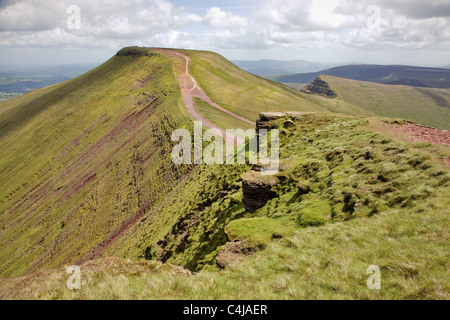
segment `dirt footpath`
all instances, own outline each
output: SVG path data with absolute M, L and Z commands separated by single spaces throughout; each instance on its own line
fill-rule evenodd
M 200 87 L 194 77 L 190 74 L 189 69 L 191 60 L 188 56 L 180 52 L 167 49 L 154 49 L 159 50 L 168 55 L 184 59 L 185 63 L 185 68 L 182 74 L 177 77 L 177 79 L 180 84 L 182 98 L 190 116 L 196 121 L 202 121 L 204 126 L 213 129 L 219 130 L 225 139 L 225 130 L 215 125 L 205 117 L 196 111 L 195 107 L 194 98 L 198 98 L 207 103 L 211 106 L 235 118 L 255 126 L 255 123 L 228 110 L 220 106 L 207 96 L 205 92 Z M 235 137 L 238 145 L 242 144 L 245 141 L 239 137 Z
M 405 136 L 409 140 L 413 142 L 426 142 L 434 144 L 440 144 L 450 146 L 450 131 L 446 130 L 439 130 L 435 128 L 423 126 L 413 122 L 407 121 L 402 125 L 397 125 L 385 124 L 386 131 L 390 132 L 399 133 Z

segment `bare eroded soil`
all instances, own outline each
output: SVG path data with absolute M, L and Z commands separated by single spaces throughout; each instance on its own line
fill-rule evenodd
M 402 125 L 397 125 L 385 124 L 386 131 L 390 132 L 399 133 L 405 136 L 409 140 L 413 142 L 426 142 L 434 144 L 440 144 L 450 146 L 450 131 L 446 130 L 439 130 L 435 128 L 423 126 L 413 122 L 407 121 Z

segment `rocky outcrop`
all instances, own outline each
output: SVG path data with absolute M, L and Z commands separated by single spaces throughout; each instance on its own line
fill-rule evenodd
M 279 128 L 280 124 L 277 122 L 281 119 L 284 120 L 283 126 L 286 128 L 292 126 L 297 119 L 304 117 L 304 114 L 300 112 L 268 112 L 266 113 L 261 113 L 256 123 L 256 128 L 258 131 L 262 129 L 266 129 L 268 130 L 272 129 Z
M 330 98 L 336 98 L 338 95 L 330 88 L 329 84 L 320 77 L 317 77 L 317 78 L 301 90 L 302 91 L 309 94 L 314 94 Z
M 276 196 L 276 192 L 274 190 L 274 186 L 279 182 L 277 177 L 272 175 L 263 175 L 262 172 L 269 168 L 268 166 L 260 163 L 258 163 L 253 166 L 252 170 L 246 173 L 242 176 L 243 180 L 242 186 L 243 192 L 243 200 L 245 209 L 252 212 L 264 206 L 268 201 Z M 262 129 L 266 129 L 269 130 L 282 127 L 286 128 L 295 126 L 295 122 L 299 119 L 304 118 L 304 113 L 298 112 L 269 112 L 265 113 L 261 113 L 257 121 L 256 126 L 257 132 Z
M 243 194 L 243 200 L 245 209 L 252 212 L 264 206 L 268 200 L 272 199 L 277 195 L 273 188 L 278 182 L 278 179 L 274 176 L 266 176 L 257 171 L 249 171 L 242 176 L 243 180 L 242 184 Z

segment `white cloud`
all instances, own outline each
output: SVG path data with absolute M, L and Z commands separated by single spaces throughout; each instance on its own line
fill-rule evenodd
M 121 1 L 93 1 L 87 0 L 77 1 L 81 14 L 81 28 L 77 30 L 69 30 L 67 26 L 67 20 L 69 16 L 66 11 L 67 7 L 72 4 L 72 0 L 60 1 L 40 1 L 25 0 L 0 8 L 0 34 L 4 41 L 2 45 L 6 45 L 5 39 L 9 37 L 18 39 L 10 39 L 9 43 L 24 44 L 28 41 L 28 45 L 40 45 L 35 39 L 39 39 L 44 36 L 50 37 L 43 43 L 48 43 L 51 39 L 55 39 L 55 44 L 60 43 L 58 30 L 64 30 L 67 38 L 73 41 L 75 37 L 90 39 L 93 45 L 108 39 L 129 39 L 131 42 L 143 37 L 150 37 L 158 33 L 163 33 L 171 29 L 183 28 L 191 24 L 201 22 L 202 18 L 196 14 L 188 13 L 181 9 L 174 7 L 168 0 L 161 0 L 145 1 L 141 0 Z
M 5 3 L 5 4 L 0 10 L 0 32 L 11 31 L 37 31 L 48 30 L 64 23 L 64 15 L 61 13 L 65 12 L 66 7 L 60 2 L 50 0 L 45 2 L 21 1 Z
M 207 10 L 204 18 L 204 22 L 210 27 L 217 28 L 224 28 L 245 27 L 247 24 L 247 19 L 234 14 L 230 12 L 223 11 L 218 7 L 212 7 Z
M 116 49 L 123 46 L 139 44 L 151 46 L 184 47 L 217 51 L 226 50 L 256 50 L 260 52 L 282 48 L 293 52 L 309 49 L 339 50 L 348 49 L 364 51 L 377 50 L 389 51 L 426 49 L 440 51 L 450 50 L 450 0 L 428 0 L 426 4 L 421 0 L 241 0 L 247 9 L 218 7 L 216 0 L 207 8 L 200 10 L 179 6 L 172 0 L 131 0 L 127 1 L 63 0 L 25 0 L 13 1 L 7 0 L 0 3 L 0 48 L 107 48 Z M 74 4 L 81 8 L 81 30 L 69 30 L 66 23 L 68 16 L 66 8 Z M 368 14 L 367 9 L 370 5 L 378 6 L 380 13 L 380 25 L 373 29 L 367 29 Z
M 303 46 L 305 40 L 317 47 L 326 47 L 328 41 L 332 40 L 333 47 L 340 45 L 371 49 L 375 46 L 389 50 L 393 48 L 411 49 L 422 48 L 446 42 L 450 47 L 449 38 L 442 37 L 450 33 L 450 21 L 448 17 L 444 17 L 449 10 L 450 4 L 448 0 L 430 0 L 431 6 L 424 10 L 423 1 L 413 0 L 365 0 L 361 1 L 347 0 L 308 0 L 304 1 L 288 0 L 258 0 L 259 8 L 256 12 L 253 21 L 255 30 L 260 30 L 259 35 L 267 38 L 273 41 L 273 45 L 291 43 Z M 377 28 L 369 30 L 367 26 L 368 20 L 372 14 L 367 11 L 370 5 L 375 5 L 379 10 L 380 14 L 379 18 L 380 24 Z M 316 36 L 323 32 L 322 36 Z M 442 7 L 447 9 L 441 11 Z

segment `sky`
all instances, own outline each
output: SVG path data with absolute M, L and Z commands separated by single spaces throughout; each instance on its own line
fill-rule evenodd
M 157 0 L 131 0 L 127 1 L 103 0 L 0 0 L 0 65 L 43 65 L 98 62 L 107 60 L 123 47 L 136 45 L 141 46 L 207 50 L 217 52 L 232 60 L 254 60 L 265 59 L 288 60 L 305 60 L 329 64 L 353 62 L 383 64 L 403 64 L 429 66 L 442 66 L 450 64 L 450 0 L 233 0 L 229 1 L 209 0 L 205 1 Z

